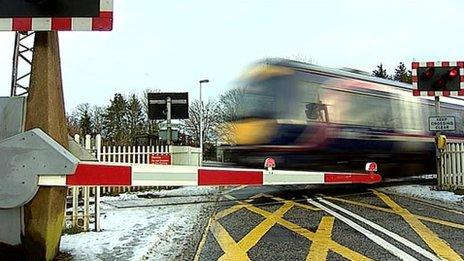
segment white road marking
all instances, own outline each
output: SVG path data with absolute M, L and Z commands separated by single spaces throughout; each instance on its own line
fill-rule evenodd
M 441 259 L 437 256 L 423 248 L 403 237 L 395 233 L 390 231 L 379 225 L 356 214 L 337 205 L 333 203 L 323 199 L 318 198 L 320 202 L 324 203 L 333 208 L 337 209 L 342 212 L 368 225 L 374 229 L 379 231 L 389 236 L 397 241 L 401 243 L 418 253 L 431 260 L 440 261 Z
M 311 199 L 306 200 L 311 204 L 321 209 L 330 214 L 336 218 L 364 235 L 372 241 L 385 249 L 402 260 L 417 260 L 417 259 L 400 249 L 381 238 L 370 231 L 362 227 L 349 219 L 334 211 L 315 201 Z

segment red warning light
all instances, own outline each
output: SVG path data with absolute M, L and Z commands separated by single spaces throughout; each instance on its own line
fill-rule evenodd
M 433 76 L 435 72 L 435 68 L 434 67 L 430 67 L 424 72 L 423 76 L 427 79 L 433 78 L 431 77 Z
M 448 74 L 449 78 L 452 79 L 458 76 L 459 74 L 459 69 L 455 67 L 451 69 Z

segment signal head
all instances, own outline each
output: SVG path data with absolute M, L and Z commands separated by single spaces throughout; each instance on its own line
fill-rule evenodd
M 421 92 L 426 92 L 430 96 L 441 95 L 435 92 L 442 91 L 442 95 L 449 96 L 451 91 L 458 91 L 460 96 L 464 91 L 461 91 L 461 81 L 464 75 L 461 75 L 461 70 L 464 66 L 464 62 L 445 62 L 437 63 L 433 62 L 421 63 L 415 62 L 412 64 L 413 72 L 413 94 L 419 96 Z

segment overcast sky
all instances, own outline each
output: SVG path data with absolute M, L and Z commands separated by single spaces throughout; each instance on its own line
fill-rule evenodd
M 197 99 L 199 95 L 198 81 L 207 77 L 211 82 L 204 87 L 205 96 L 214 98 L 233 86 L 233 81 L 247 65 L 259 59 L 267 57 L 309 57 L 317 64 L 330 67 L 349 67 L 371 72 L 381 61 L 391 74 L 401 60 L 410 68 L 411 61 L 464 60 L 464 42 L 463 25 L 464 1 L 454 0 L 427 1 L 373 0 L 323 0 L 319 1 L 275 0 L 197 0 L 114 0 L 114 30 L 110 32 L 61 32 L 60 39 L 63 77 L 66 108 L 70 110 L 80 103 L 89 103 L 93 105 L 106 105 L 115 92 L 127 94 L 134 92 L 139 93 L 148 88 L 164 91 L 188 91 L 191 99 Z M 0 96 L 9 96 L 14 34 L 10 32 L 0 32 Z

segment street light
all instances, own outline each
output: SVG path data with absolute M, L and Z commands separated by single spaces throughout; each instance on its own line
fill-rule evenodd
M 202 83 L 209 83 L 209 81 L 208 79 L 204 79 L 199 81 L 200 89 L 200 131 L 199 129 L 200 135 L 200 166 L 202 166 L 203 156 L 203 114 L 202 116 L 203 112 L 202 93 Z

